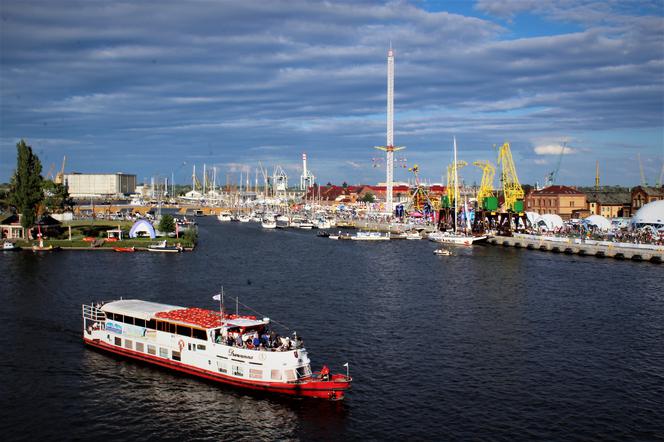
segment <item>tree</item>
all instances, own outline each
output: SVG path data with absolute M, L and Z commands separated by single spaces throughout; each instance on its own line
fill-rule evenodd
M 21 220 L 21 225 L 25 228 L 30 228 L 35 224 L 38 206 L 44 198 L 41 173 L 42 169 L 41 163 L 38 157 L 32 152 L 32 148 L 26 144 L 24 140 L 20 140 L 17 144 L 17 168 L 11 180 L 10 189 L 10 196 L 9 203 L 22 215 Z
M 164 214 L 161 218 L 157 227 L 157 229 L 161 232 L 165 233 L 169 233 L 175 231 L 175 222 L 173 216 L 169 214 Z
M 371 192 L 367 192 L 361 199 L 360 201 L 364 202 L 371 203 L 375 202 L 375 196 Z
M 68 210 L 72 210 L 74 203 L 68 192 L 67 186 L 60 183 L 55 183 L 49 180 L 45 180 L 43 183 L 43 187 L 45 196 L 44 204 L 50 213 L 62 213 Z

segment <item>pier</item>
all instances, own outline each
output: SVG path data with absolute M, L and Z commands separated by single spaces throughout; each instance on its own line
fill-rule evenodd
M 525 248 L 532 250 L 548 251 L 555 253 L 574 254 L 582 256 L 593 256 L 601 258 L 627 259 L 637 261 L 646 261 L 654 263 L 662 263 L 664 259 L 664 246 L 658 246 L 645 244 L 616 243 L 605 241 L 583 240 L 578 238 L 550 237 L 521 234 L 516 234 L 512 237 L 496 236 L 488 240 L 489 244 L 507 247 Z

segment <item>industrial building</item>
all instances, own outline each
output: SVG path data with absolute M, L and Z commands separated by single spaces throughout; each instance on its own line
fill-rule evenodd
M 126 174 L 117 172 L 112 174 L 96 173 L 91 174 L 85 173 L 69 173 L 64 175 L 64 181 L 72 198 L 122 198 L 134 193 L 137 183 L 136 175 Z

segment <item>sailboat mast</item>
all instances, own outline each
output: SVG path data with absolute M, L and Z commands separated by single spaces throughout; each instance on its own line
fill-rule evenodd
M 455 185 L 454 192 L 454 231 L 456 234 L 457 228 L 457 214 L 458 210 L 457 206 L 458 198 L 458 184 L 457 161 L 457 150 L 456 137 L 454 137 L 454 166 L 453 164 L 454 172 L 454 187 Z

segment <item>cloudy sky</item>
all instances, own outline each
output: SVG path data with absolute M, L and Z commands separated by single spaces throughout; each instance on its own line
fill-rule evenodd
M 664 3 L 660 0 L 514 0 L 365 2 L 361 1 L 157 1 L 1 1 L 0 95 L 0 181 L 8 181 L 15 166 L 15 142 L 24 137 L 41 158 L 45 172 L 67 155 L 67 171 L 135 173 L 139 178 L 176 175 L 176 182 L 190 182 L 192 164 L 216 166 L 220 182 L 229 172 L 236 181 L 241 170 L 254 171 L 260 160 L 270 171 L 280 163 L 295 183 L 300 173 L 302 152 L 306 152 L 318 182 L 375 183 L 385 179 L 379 153 L 372 146 L 385 144 L 386 52 L 391 40 L 396 53 L 395 144 L 408 146 L 397 162 L 399 166 L 418 164 L 423 178 L 438 182 L 451 158 L 452 136 L 457 136 L 461 160 L 496 160 L 494 145 L 510 140 L 521 182 L 539 183 L 556 166 L 563 141 L 568 146 L 562 158 L 558 181 L 565 184 L 592 185 L 598 159 L 603 184 L 635 185 L 640 181 L 637 154 L 641 157 L 648 182 L 658 180 L 664 159 Z M 470 166 L 462 172 L 467 182 L 479 181 L 479 169 Z M 407 179 L 407 169 L 398 167 L 395 178 Z

